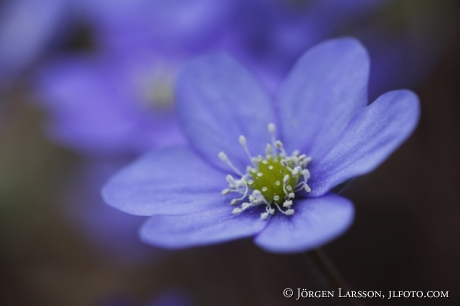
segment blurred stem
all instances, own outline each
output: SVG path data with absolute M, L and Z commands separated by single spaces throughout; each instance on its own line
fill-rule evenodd
M 338 288 L 342 288 L 342 293 L 344 293 L 351 289 L 349 285 L 347 284 L 328 258 L 320 249 L 316 249 L 303 254 L 306 260 L 308 270 L 312 277 L 317 283 L 318 286 L 323 290 L 333 291 L 337 293 Z M 359 306 L 363 305 L 357 298 L 342 298 L 334 297 L 334 301 L 336 305 Z

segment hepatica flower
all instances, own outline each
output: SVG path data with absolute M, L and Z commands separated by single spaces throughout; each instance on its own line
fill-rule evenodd
M 183 138 L 177 126 L 177 120 L 173 111 L 172 94 L 173 80 L 177 64 L 172 56 L 166 61 L 160 54 L 129 52 L 120 55 L 113 52 L 105 52 L 90 57 L 76 56 L 68 56 L 56 59 L 39 72 L 36 82 L 36 88 L 43 107 L 48 113 L 47 131 L 54 141 L 88 155 L 113 156 L 136 155 L 152 148 L 168 144 L 183 142 Z
M 177 71 L 185 60 L 219 45 L 219 33 L 224 35 L 234 4 L 233 0 L 214 1 L 210 0 L 161 0 L 115 1 L 97 0 L 78 3 L 84 11 L 88 11 L 90 22 L 94 27 L 97 50 L 90 54 L 68 54 L 45 64 L 34 79 L 36 91 L 48 115 L 47 130 L 54 141 L 88 155 L 110 156 L 137 155 L 151 149 L 174 143 L 183 143 L 183 138 L 177 126 L 173 103 L 173 87 Z
M 224 55 L 209 56 L 194 60 L 184 67 L 176 83 L 177 111 L 189 145 L 165 148 L 148 154 L 113 177 L 103 189 L 103 196 L 108 203 L 126 212 L 137 215 L 152 216 L 141 229 L 141 236 L 146 242 L 166 248 L 179 248 L 216 243 L 252 236 L 257 245 L 271 252 L 299 252 L 320 246 L 344 232 L 352 222 L 354 211 L 351 201 L 330 192 L 332 188 L 356 176 L 367 173 L 374 169 L 412 133 L 419 119 L 419 103 L 415 94 L 406 90 L 388 92 L 367 106 L 367 86 L 369 71 L 369 58 L 363 46 L 355 39 L 344 38 L 327 41 L 314 47 L 303 55 L 291 71 L 273 100 L 252 76 L 235 61 Z

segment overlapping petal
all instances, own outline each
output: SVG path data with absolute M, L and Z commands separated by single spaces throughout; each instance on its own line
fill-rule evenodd
M 270 141 L 270 136 L 267 130 L 267 125 L 275 120 L 273 108 L 267 93 L 249 72 L 228 56 L 220 54 L 197 59 L 189 63 L 182 71 L 177 79 L 176 98 L 178 115 L 184 131 L 192 146 L 209 162 L 226 170 L 226 166 L 218 157 L 219 151 L 224 151 L 236 166 L 244 171 L 249 161 L 239 144 L 238 139 L 240 135 L 246 136 L 249 149 L 254 154 L 263 152 L 266 143 Z
M 156 214 L 183 214 L 200 211 L 212 207 L 229 206 L 229 199 L 222 196 L 221 192 L 226 186 L 225 173 L 220 172 L 199 157 L 186 146 L 175 146 L 148 153 L 142 158 L 121 171 L 111 179 L 103 189 L 101 193 L 108 204 L 130 214 L 148 216 Z
M 324 42 L 312 48 L 301 57 L 287 78 L 280 90 L 276 105 L 280 118 L 282 140 L 289 152 L 297 149 L 314 158 L 319 158 L 330 149 L 354 114 L 366 106 L 367 102 L 367 86 L 369 71 L 369 58 L 365 49 L 357 40 L 349 38 L 343 38 Z
M 150 218 L 144 225 L 141 230 L 141 237 L 145 242 L 159 246 L 171 249 L 219 243 L 235 239 L 247 237 L 254 235 L 258 233 L 265 228 L 267 222 L 260 219 L 260 212 L 252 211 L 247 211 L 243 214 L 237 215 L 232 214 L 233 207 L 228 205 L 218 205 L 214 208 L 197 213 L 177 216 L 157 215 Z
M 334 147 L 324 158 L 316 163 L 312 163 L 311 171 L 312 177 L 309 183 L 312 188 L 311 196 L 317 196 L 322 195 L 335 186 L 353 177 L 370 172 L 386 159 L 402 142 L 406 140 L 416 127 L 420 114 L 418 98 L 413 92 L 405 90 L 399 90 L 386 93 L 380 97 L 373 103 L 355 115 Z
M 255 243 L 261 247 L 269 251 L 279 253 L 286 253 L 299 252 L 318 247 L 326 243 L 344 232 L 351 225 L 354 215 L 354 207 L 350 201 L 342 197 L 333 194 L 329 194 L 322 197 L 316 198 L 307 198 L 296 200 L 294 208 L 296 213 L 292 216 L 288 217 L 278 213 L 273 216 L 265 230 L 255 237 Z

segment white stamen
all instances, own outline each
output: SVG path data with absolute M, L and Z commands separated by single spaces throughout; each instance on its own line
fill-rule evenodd
M 239 208 L 235 208 L 232 212 L 234 214 L 238 214 L 242 212 L 243 211 Z
M 244 135 L 240 135 L 239 140 L 240 144 L 243 148 L 251 163 L 252 163 L 254 167 L 255 165 L 253 158 L 252 158 L 250 153 L 247 147 L 246 143 L 246 139 Z
M 269 213 L 265 212 L 260 214 L 262 215 L 260 216 L 262 220 L 266 220 L 268 218 L 268 214 Z
M 231 191 L 231 190 L 227 188 L 228 189 L 224 189 L 222 192 L 222 195 L 226 195 L 230 193 Z
M 224 152 L 220 152 L 218 155 L 221 160 L 227 163 L 228 166 L 236 173 L 242 177 L 244 177 L 243 176 L 239 170 L 231 163 L 227 156 Z
M 265 151 L 267 156 L 268 156 L 272 155 L 273 151 L 273 147 L 269 144 L 266 145 L 266 149 Z
M 285 175 L 283 178 L 283 183 L 286 184 L 289 180 L 289 175 Z
M 259 190 L 254 190 L 252 194 L 254 198 L 257 201 L 255 202 L 259 202 L 262 203 L 262 202 L 268 205 L 269 205 L 269 204 Z
M 276 130 L 275 124 L 271 123 L 269 123 L 268 126 L 268 130 L 270 134 L 274 134 Z
M 300 170 L 301 172 L 301 167 L 295 167 L 292 171 L 292 173 L 294 176 L 298 174 L 299 172 Z
M 234 185 L 235 185 L 235 181 L 233 177 L 231 175 L 227 175 L 226 178 L 226 180 L 229 184 Z
M 293 215 L 294 213 L 294 209 L 289 209 L 284 212 L 286 215 Z
M 310 178 L 310 173 L 308 169 L 304 169 L 303 171 L 302 169 L 302 174 L 304 178 L 305 182 L 306 181 Z
M 228 160 L 228 157 L 227 156 L 224 152 L 220 152 L 218 155 L 221 160 L 225 162 L 229 161 Z

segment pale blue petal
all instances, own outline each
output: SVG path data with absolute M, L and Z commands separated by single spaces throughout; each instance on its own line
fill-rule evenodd
M 349 38 L 344 38 L 326 41 L 312 48 L 303 55 L 290 73 L 282 87 L 276 102 L 276 106 L 280 115 L 282 140 L 288 152 L 298 150 L 314 158 L 319 158 L 331 148 L 352 116 L 367 105 L 367 86 L 369 71 L 369 58 L 366 51 L 359 41 Z
M 252 154 L 263 153 L 266 143 L 270 141 L 270 136 L 267 130 L 268 123 L 275 122 L 274 113 L 270 98 L 266 92 L 250 73 L 228 56 L 221 54 L 199 58 L 191 62 L 183 69 L 178 78 L 176 91 L 178 115 L 184 131 L 192 146 L 207 160 L 218 167 L 228 170 L 227 166 L 218 158 L 218 153 L 224 151 L 235 165 L 243 172 L 250 161 L 241 147 L 238 140 L 240 135 L 244 135 L 247 140 L 247 144 Z
M 351 225 L 354 215 L 354 208 L 352 203 L 348 200 L 336 195 L 330 194 L 325 196 L 317 198 L 305 198 L 296 200 L 294 205 L 295 213 L 291 216 L 287 216 L 283 215 L 278 212 L 273 216 L 265 230 L 258 235 L 255 239 L 255 243 L 267 251 L 278 253 L 287 253 L 302 252 L 319 247 L 340 235 Z
M 141 229 L 141 238 L 147 243 L 161 247 L 174 249 L 219 243 L 227 241 L 251 236 L 257 234 L 267 225 L 267 220 L 260 220 L 260 211 L 256 210 L 246 211 L 238 215 L 232 215 L 233 206 L 228 205 L 217 205 L 217 207 L 200 212 L 186 215 L 175 216 L 157 215 L 150 218 Z
M 228 184 L 225 179 L 226 174 L 220 172 L 209 165 L 188 148 L 184 146 L 175 146 L 154 151 L 147 154 L 142 158 L 124 169 L 112 178 L 102 190 L 103 199 L 110 205 L 130 214 L 149 216 L 155 214 L 183 214 L 200 211 L 210 207 L 216 207 L 229 205 L 230 196 L 223 196 L 221 192 Z
M 399 90 L 384 94 L 373 103 L 355 115 L 334 147 L 323 159 L 313 164 L 310 170 L 312 177 L 309 183 L 312 189 L 311 196 L 318 196 L 325 193 L 335 186 L 355 176 L 365 174 L 373 170 L 381 163 L 402 143 L 406 140 L 416 127 L 420 115 L 419 102 L 417 97 L 413 92 L 405 90 Z

